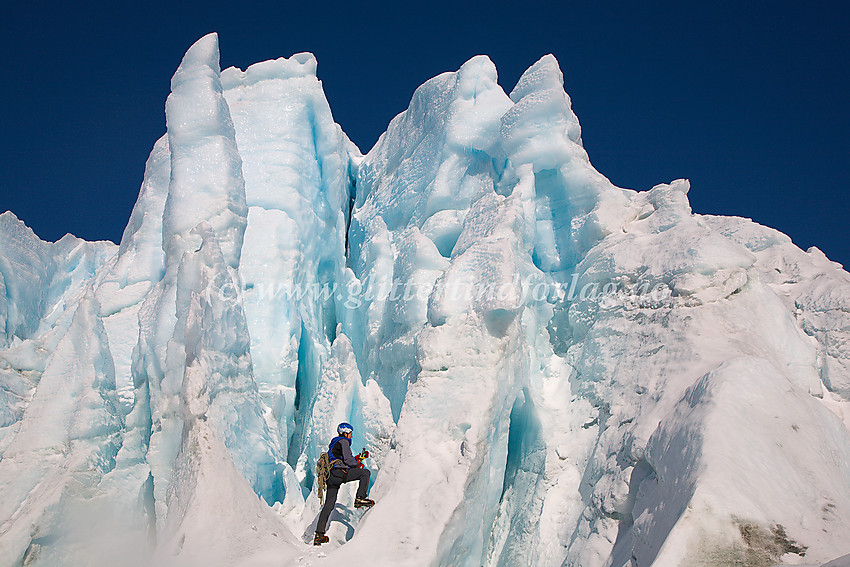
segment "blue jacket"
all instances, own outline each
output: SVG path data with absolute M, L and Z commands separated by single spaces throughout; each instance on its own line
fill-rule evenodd
M 340 468 L 347 469 L 352 467 L 357 468 L 359 463 L 353 455 L 350 446 L 350 441 L 347 437 L 337 436 L 330 443 L 328 453 L 332 468 Z

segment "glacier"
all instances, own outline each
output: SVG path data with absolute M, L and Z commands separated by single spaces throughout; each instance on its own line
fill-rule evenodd
M 154 144 L 134 209 L 119 245 L 67 237 L 45 243 L 9 211 L 0 217 L 0 567 L 68 565 L 390 565 L 619 567 L 623 566 L 820 565 L 850 553 L 850 274 L 815 248 L 800 250 L 784 234 L 747 219 L 695 214 L 688 203 L 689 181 L 675 180 L 641 192 L 616 187 L 592 166 L 556 58 L 544 55 L 505 93 L 490 59 L 482 55 L 425 82 L 366 155 L 336 125 L 310 53 L 220 70 L 218 36 L 210 33 L 191 46 L 174 75 L 165 108 L 167 133 Z M 344 485 L 323 547 L 311 545 L 319 508 L 313 465 L 342 420 L 355 425 L 354 448 L 369 447 L 375 507 L 365 513 L 353 507 L 353 487 Z

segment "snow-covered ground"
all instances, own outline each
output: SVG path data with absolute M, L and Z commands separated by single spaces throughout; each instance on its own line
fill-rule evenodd
M 119 246 L 67 237 L 44 243 L 9 211 L 0 217 L 0 565 L 301 565 L 606 566 L 822 565 L 850 552 L 850 274 L 815 248 L 802 252 L 785 235 L 746 219 L 692 214 L 686 180 L 677 180 L 640 192 L 615 187 L 590 164 L 556 59 L 546 56 L 529 68 L 509 94 L 498 84 L 495 66 L 483 55 L 424 83 L 365 157 L 334 122 L 310 53 L 220 72 L 217 35 L 210 34 L 190 48 L 174 76 L 166 107 L 167 133 L 153 147 L 138 200 Z M 311 546 L 319 507 L 313 466 L 341 420 L 355 424 L 354 448 L 369 447 L 374 509 L 353 509 L 354 486 L 343 488 L 329 528 L 330 544 Z

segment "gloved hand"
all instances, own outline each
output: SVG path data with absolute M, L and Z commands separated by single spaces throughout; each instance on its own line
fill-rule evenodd
M 359 454 L 355 456 L 355 457 L 358 462 L 359 463 L 358 468 L 364 468 L 365 466 L 363 462 L 363 460 L 369 457 L 370 455 L 368 451 L 364 448 Z

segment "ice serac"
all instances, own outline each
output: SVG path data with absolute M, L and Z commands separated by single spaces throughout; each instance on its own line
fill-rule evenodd
M 0 565 L 55 565 L 60 559 L 83 560 L 80 556 L 70 552 L 92 535 L 81 528 L 78 522 L 96 520 L 87 506 L 98 494 L 97 487 L 102 476 L 113 469 L 123 423 L 117 406 L 113 368 L 105 332 L 99 317 L 99 306 L 90 287 L 76 307 L 71 324 L 50 358 L 14 437 L 6 448 L 0 461 L 0 487 L 3 495 L 0 508 Z
M 329 362 L 337 321 L 334 292 L 345 265 L 346 234 L 352 188 L 351 171 L 360 154 L 334 121 L 317 74 L 314 55 L 302 52 L 289 58 L 257 63 L 242 71 L 232 67 L 222 72 L 223 91 L 232 115 L 245 179 L 248 218 L 239 267 L 255 377 L 264 403 L 268 408 L 268 420 L 292 466 L 297 467 L 302 480 L 308 476 L 317 455 L 316 448 L 306 441 L 305 425 L 311 410 L 322 370 Z
M 250 555 L 273 548 L 284 556 L 292 553 L 292 538 L 286 538 L 273 512 L 255 493 L 282 499 L 282 494 L 275 494 L 282 486 L 282 463 L 278 461 L 260 406 L 257 388 L 252 376 L 248 334 L 238 288 L 218 246 L 218 239 L 209 225 L 202 222 L 194 231 L 203 239 L 199 250 L 184 254 L 178 278 L 178 325 L 184 328 L 185 354 L 184 373 L 180 393 L 180 416 L 183 426 L 181 443 L 168 492 L 168 513 L 160 547 L 164 562 L 177 555 L 183 565 L 201 561 L 229 564 L 249 559 Z M 245 538 L 252 526 L 257 534 L 249 541 Z M 262 531 L 257 528 L 258 522 L 264 524 Z M 272 535 L 276 527 L 281 534 Z
M 197 237 L 192 237 L 191 232 L 200 221 L 208 222 L 219 238 L 226 263 L 233 268 L 238 267 L 247 214 L 244 181 L 241 168 L 242 161 L 237 149 L 234 128 L 227 103 L 223 95 L 220 76 L 217 34 L 211 34 L 197 41 L 187 52 L 171 81 L 172 91 L 166 103 L 166 120 L 171 158 L 171 177 L 163 218 L 163 246 L 167 260 L 178 257 L 197 243 Z
M 106 242 L 87 242 L 68 234 L 56 242 L 44 242 L 9 211 L 0 215 L 0 291 L 4 292 L 0 304 L 0 318 L 5 324 L 0 333 L 0 458 L 20 425 L 20 421 L 51 356 L 70 325 L 77 306 L 97 272 L 114 257 L 116 245 Z
M 167 513 L 166 494 L 174 463 L 180 447 L 183 427 L 180 412 L 180 394 L 186 357 L 184 329 L 186 297 L 192 292 L 201 293 L 192 280 L 182 285 L 180 274 L 186 255 L 199 249 L 203 232 L 195 229 L 204 222 L 218 241 L 224 266 L 233 271 L 238 267 L 247 214 L 244 184 L 232 121 L 221 87 L 217 35 L 211 34 L 199 40 L 188 50 L 172 80 L 172 91 L 166 104 L 166 118 L 170 156 L 170 178 L 162 216 L 162 246 L 164 253 L 164 276 L 147 295 L 139 311 L 140 332 L 137 346 L 134 351 L 133 378 L 146 395 L 136 396 L 135 405 L 148 405 L 152 429 L 146 455 L 151 471 L 157 523 L 160 528 Z M 274 501 L 273 493 L 263 492 L 268 501 Z M 258 478 L 251 478 L 257 487 L 264 483 Z
M 733 217 L 704 217 L 706 223 L 714 229 L 752 252 L 756 260 L 754 266 L 758 269 L 760 277 L 777 293 L 801 325 L 805 333 L 816 339 L 819 346 L 819 368 L 822 380 L 829 391 L 845 400 L 850 398 L 850 297 L 846 286 L 850 283 L 850 275 L 838 264 L 830 260 L 814 246 L 805 252 L 794 246 L 789 237 L 773 229 L 756 224 L 750 220 Z
M 687 203 L 687 183 L 678 182 L 633 195 L 633 208 L 640 213 L 620 233 L 609 236 L 587 254 L 575 271 L 579 289 L 618 281 L 616 301 L 610 306 L 579 298 L 556 308 L 555 323 L 569 328 L 570 338 L 555 345 L 574 369 L 571 379 L 578 395 L 595 407 L 594 428 L 600 428 L 583 475 L 581 495 L 587 504 L 569 542 L 569 563 L 625 565 L 636 555 L 643 564 L 687 564 L 699 555 L 733 560 L 747 555 L 778 563 L 780 554 L 748 535 L 781 529 L 790 541 L 810 546 L 806 557 L 826 560 L 843 552 L 832 535 L 847 528 L 847 482 L 832 482 L 844 465 L 826 455 L 850 455 L 846 430 L 832 426 L 832 394 L 822 385 L 820 353 L 824 348 L 806 334 L 798 313 L 783 298 L 789 284 L 809 278 L 814 260 L 786 242 L 780 256 L 801 262 L 804 273 L 775 286 L 776 262 L 768 270 L 742 241 L 755 248 L 756 239 L 747 234 L 747 226 L 693 215 Z M 806 452 L 807 439 L 789 423 L 794 434 L 785 434 L 779 424 L 789 415 L 808 415 L 805 422 L 829 429 L 829 452 L 810 456 L 824 473 L 814 478 L 801 466 L 789 471 L 779 463 Z M 775 439 L 734 417 L 736 396 L 757 400 L 767 399 L 781 391 L 782 405 L 760 400 Z M 754 434 L 747 442 L 720 444 L 715 440 L 732 435 L 724 420 Z M 790 526 L 790 517 L 814 506 L 831 512 Z M 783 448 L 768 456 L 756 447 L 779 442 Z M 726 469 L 728 485 L 718 482 L 712 471 Z M 798 483 L 811 489 L 792 491 L 801 499 L 792 498 L 785 490 Z M 748 484 L 755 476 L 764 480 L 756 492 Z M 815 492 L 827 500 L 819 504 L 807 497 Z M 695 389 L 707 389 L 711 394 L 696 397 Z M 768 461 L 773 470 L 757 472 Z
M 144 299 L 153 286 L 163 278 L 165 266 L 162 235 L 162 221 L 169 185 L 171 156 L 167 134 L 156 141 L 146 164 L 144 177 L 138 198 L 124 232 L 115 260 L 97 287 L 96 293 L 102 307 L 105 327 L 109 336 L 111 350 L 116 366 L 116 382 L 123 405 L 132 405 L 134 398 L 134 385 L 130 368 L 133 350 L 138 342 L 139 330 L 138 312 Z
M 1 341 L 2 346 L 7 346 L 14 336 L 24 340 L 35 331 L 46 311 L 48 283 L 56 271 L 55 261 L 49 251 L 49 244 L 42 241 L 12 213 L 8 211 L 0 215 L 0 229 L 3 237 L 0 241 L 0 275 L 3 285 L 3 298 L 0 313 L 3 323 Z
M 518 175 L 507 155 L 500 133 L 505 115 L 514 105 L 497 84 L 495 66 L 485 57 L 476 57 L 464 64 L 457 73 L 446 73 L 422 85 L 405 113 L 400 114 L 360 166 L 350 239 L 350 263 L 356 278 L 377 290 L 354 318 L 367 333 L 350 332 L 357 339 L 361 373 L 374 377 L 389 399 L 398 423 L 374 492 L 379 503 L 344 552 L 366 556 L 371 538 L 390 535 L 386 561 L 401 564 L 479 565 L 490 562 L 492 529 L 500 510 L 508 460 L 514 467 L 529 457 L 516 450 L 508 457 L 510 446 L 522 445 L 520 428 L 510 422 L 537 421 L 531 400 L 522 393 L 529 388 L 529 353 L 523 326 L 538 316 L 527 304 L 522 288 L 543 277 L 532 261 L 535 214 L 533 177 Z M 403 525 L 392 518 L 399 507 L 406 507 L 410 518 Z M 539 445 L 531 427 L 527 447 Z M 415 482 L 398 484 L 392 478 L 416 478 Z
M 222 440 L 230 452 L 237 467 L 259 495 L 272 503 L 283 499 L 283 460 L 263 416 L 257 385 L 253 377 L 250 350 L 250 341 L 236 273 L 226 265 L 215 233 L 209 225 L 202 223 L 193 231 L 201 236 L 202 242 L 199 250 L 185 253 L 178 272 L 177 287 L 178 328 L 182 330 L 185 352 L 184 373 L 180 395 L 180 415 L 185 424 L 187 417 L 205 420 Z
M 142 565 L 148 556 L 149 535 L 154 529 L 156 519 L 153 507 L 153 479 L 147 456 L 152 427 L 148 376 L 138 368 L 145 361 L 133 352 L 139 348 L 140 324 L 139 314 L 145 299 L 163 277 L 165 268 L 165 256 L 162 244 L 162 219 L 169 187 L 171 155 L 167 135 L 163 135 L 155 144 L 147 161 L 140 191 L 114 260 L 106 266 L 95 291 L 101 307 L 101 315 L 114 365 L 116 388 L 125 426 L 113 469 L 105 475 L 99 486 L 103 501 L 109 502 L 109 517 L 116 518 L 112 528 L 104 531 L 103 540 L 114 542 L 104 559 L 107 563 L 116 561 L 118 557 L 135 556 Z
M 348 264 L 364 286 L 422 283 L 428 297 L 426 317 L 415 317 L 418 294 L 405 301 L 405 311 L 377 292 L 350 319 L 361 374 L 375 377 L 392 403 L 397 426 L 374 492 L 380 501 L 344 552 L 364 554 L 380 533 L 402 543 L 386 553 L 391 562 L 485 565 L 625 565 L 637 557 L 640 564 L 679 564 L 750 557 L 765 563 L 803 554 L 825 560 L 844 553 L 838 534 L 846 529 L 848 484 L 842 477 L 848 455 L 841 323 L 845 274 L 769 234 L 751 235 L 738 226 L 692 214 L 687 200 L 688 182 L 681 180 L 640 193 L 616 188 L 589 164 L 555 59 L 547 55 L 524 74 L 506 102 L 479 60 L 424 84 L 360 166 Z M 757 442 L 723 445 L 716 441 L 730 434 L 723 421 L 754 429 L 733 419 L 736 395 L 751 395 L 780 391 L 783 409 L 758 416 L 793 415 L 829 435 L 820 450 L 811 451 L 807 437 L 780 435 L 784 449 L 752 457 Z M 699 382 L 716 394 L 702 397 L 707 418 L 688 415 L 690 394 Z M 772 490 L 754 482 L 760 461 L 778 462 Z M 410 525 L 389 520 L 401 502 L 413 502 Z M 824 474 L 781 466 L 803 456 Z M 501 135 L 481 144 L 475 133 L 493 131 L 495 121 Z M 794 510 L 821 509 L 803 522 L 793 520 Z M 390 479 L 417 477 L 417 486 L 398 486 Z M 690 451 L 682 460 L 671 460 L 670 448 Z M 433 204 L 442 186 L 452 198 Z M 460 109 L 470 102 L 477 113 L 465 117 Z M 802 495 L 790 503 L 787 490 Z
M 615 187 L 591 165 L 587 154 L 582 145 L 578 120 L 572 110 L 570 98 L 563 89 L 563 75 L 553 55 L 546 55 L 525 72 L 510 95 L 515 104 L 502 118 L 501 138 L 504 150 L 517 177 L 533 177 L 535 196 L 535 245 L 533 257 L 536 265 L 545 272 L 556 272 L 570 269 L 601 239 L 621 227 L 629 212 L 627 192 Z
M 414 94 L 409 109 L 395 118 L 358 169 L 356 202 L 351 221 L 349 265 L 365 299 L 347 323 L 347 333 L 353 338 L 359 364 L 365 364 L 391 402 L 396 419 L 405 400 L 406 386 L 416 371 L 414 336 L 425 323 L 431 286 L 447 266 L 463 229 L 463 220 L 473 202 L 484 195 L 493 193 L 502 165 L 496 153 L 501 117 L 512 103 L 497 84 L 495 67 L 487 57 L 474 57 L 456 73 L 445 73 L 423 84 Z
M 0 347 L 5 347 L 16 341 L 24 341 L 44 333 L 65 313 L 69 303 L 72 309 L 80 298 L 80 289 L 86 286 L 99 268 L 114 256 L 116 246 L 109 242 L 87 242 L 68 234 L 56 242 L 45 242 L 11 212 L 0 213 L 0 283 L 4 292 L 0 305 L 0 319 L 4 324 L 0 332 Z

